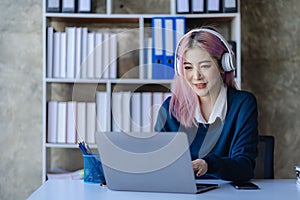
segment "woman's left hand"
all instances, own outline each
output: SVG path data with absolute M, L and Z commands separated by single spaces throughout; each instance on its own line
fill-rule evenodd
M 200 176 L 204 175 L 207 171 L 208 170 L 208 166 L 205 160 L 201 159 L 197 159 L 192 161 L 192 165 L 193 169 L 196 174 L 196 176 Z

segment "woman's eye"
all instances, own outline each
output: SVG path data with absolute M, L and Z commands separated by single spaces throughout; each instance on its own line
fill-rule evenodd
M 211 66 L 209 65 L 202 65 L 199 67 L 204 68 L 209 68 Z
M 185 68 L 183 69 L 187 70 L 192 69 L 192 67 L 187 65 L 183 67 Z

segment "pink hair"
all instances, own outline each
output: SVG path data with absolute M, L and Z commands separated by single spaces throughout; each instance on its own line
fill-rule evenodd
M 192 123 L 196 123 L 194 119 L 195 108 L 197 107 L 198 102 L 198 98 L 196 94 L 191 88 L 186 81 L 183 76 L 174 76 L 174 82 L 172 90 L 173 95 L 172 95 L 170 103 L 169 112 L 183 125 L 187 127 L 191 127 Z
M 206 50 L 217 62 L 218 65 L 222 70 L 221 63 L 222 54 L 228 50 L 218 37 L 211 33 L 195 29 L 187 33 L 183 38 L 180 43 L 178 47 L 177 57 L 178 61 L 178 70 L 180 75 L 174 77 L 174 82 L 172 90 L 173 94 L 171 98 L 170 104 L 169 111 L 180 123 L 186 127 L 190 127 L 194 124 L 197 125 L 197 124 L 194 118 L 196 108 L 199 103 L 198 97 L 195 93 L 190 87 L 187 83 L 183 76 L 183 56 L 188 49 L 197 48 L 201 48 Z M 229 72 L 220 72 L 223 81 L 229 88 L 237 89 L 236 84 L 234 78 L 234 70 Z M 204 27 L 202 28 L 207 28 L 216 31 L 213 27 Z

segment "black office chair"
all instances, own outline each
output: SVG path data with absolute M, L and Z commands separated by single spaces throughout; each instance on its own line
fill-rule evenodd
M 256 165 L 254 173 L 254 178 L 257 179 L 274 179 L 274 136 L 261 135 L 259 136 L 258 149 L 258 156 L 256 159 Z

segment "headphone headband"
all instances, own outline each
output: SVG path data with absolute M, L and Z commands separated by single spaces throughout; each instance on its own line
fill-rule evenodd
M 218 38 L 219 38 L 226 48 L 228 52 L 223 53 L 221 60 L 223 70 L 227 72 L 231 71 L 235 69 L 233 59 L 233 53 L 228 43 L 221 34 L 211 29 L 205 28 L 200 28 L 198 29 L 194 29 L 190 31 L 181 37 L 176 47 L 175 54 L 175 71 L 177 75 L 181 75 L 180 72 L 180 65 L 178 57 L 178 49 L 183 39 L 188 35 L 190 35 L 195 32 L 201 32 L 201 31 L 210 33 L 214 35 Z

